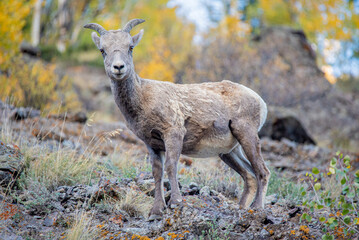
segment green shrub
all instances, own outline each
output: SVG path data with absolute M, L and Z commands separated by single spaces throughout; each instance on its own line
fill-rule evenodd
M 278 194 L 278 197 L 284 199 L 292 201 L 297 202 L 302 200 L 301 191 L 300 191 L 303 185 L 301 183 L 297 183 L 285 177 L 280 177 L 275 169 L 270 169 L 271 171 L 271 175 L 268 186 L 267 195 Z
M 354 236 L 359 234 L 357 227 L 359 220 L 358 204 L 359 198 L 358 192 L 359 186 L 359 170 L 355 172 L 350 171 L 351 167 L 349 156 L 344 156 L 338 151 L 335 158 L 331 159 L 327 173 L 320 172 L 317 168 L 313 168 L 311 173 L 307 173 L 307 181 L 310 187 L 309 191 L 302 188 L 302 195 L 308 199 L 303 202 L 303 205 L 309 208 L 310 213 L 304 213 L 301 218 L 302 220 L 310 222 L 316 221 L 322 225 L 323 236 L 322 237 L 323 240 L 339 239 L 353 239 Z

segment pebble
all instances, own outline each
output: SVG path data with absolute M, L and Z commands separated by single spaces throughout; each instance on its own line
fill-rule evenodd
M 200 193 L 201 196 L 209 197 L 210 195 L 210 188 L 207 186 L 203 186 L 205 187 L 201 188 Z
M 189 184 L 189 188 L 191 189 L 196 188 L 198 189 L 198 185 L 196 183 L 192 182 Z

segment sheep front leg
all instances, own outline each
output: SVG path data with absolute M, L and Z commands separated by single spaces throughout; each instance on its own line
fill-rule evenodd
M 174 208 L 179 204 L 182 202 L 182 197 L 179 188 L 177 177 L 177 167 L 179 158 L 182 150 L 183 142 L 183 135 L 181 134 L 176 133 L 172 133 L 165 138 L 165 150 L 166 148 L 165 156 L 166 160 L 165 165 L 166 171 L 168 175 L 171 187 L 171 196 L 170 200 L 168 204 L 170 208 Z
M 160 153 L 155 151 L 151 148 L 148 147 L 149 155 L 150 160 L 152 165 L 152 173 L 155 180 L 155 197 L 154 204 L 150 213 L 149 221 L 152 221 L 156 219 L 161 219 L 163 214 L 163 211 L 166 207 L 163 190 L 163 159 Z

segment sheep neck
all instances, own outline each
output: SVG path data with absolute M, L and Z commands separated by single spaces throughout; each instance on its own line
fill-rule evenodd
M 140 93 L 141 89 L 140 90 L 141 84 L 141 79 L 136 73 L 132 73 L 127 79 L 123 80 L 117 80 L 111 79 L 111 88 L 117 105 L 128 122 L 130 123 L 136 120 L 140 114 L 142 108 L 140 103 L 141 97 Z

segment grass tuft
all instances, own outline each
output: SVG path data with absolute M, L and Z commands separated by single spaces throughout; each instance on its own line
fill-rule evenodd
M 97 239 L 99 236 L 99 231 L 97 227 L 91 225 L 92 221 L 93 218 L 87 213 L 82 211 L 75 213 L 75 217 L 74 222 L 71 227 L 67 232 L 67 233 L 64 237 L 64 239 L 71 240 L 80 240 Z
M 93 156 L 78 155 L 75 151 L 65 150 L 59 148 L 57 151 L 53 152 L 50 150 L 43 147 L 37 148 L 32 147 L 32 148 L 25 151 L 26 161 L 27 168 L 25 170 L 20 179 L 20 185 L 27 187 L 31 186 L 35 182 L 40 182 L 49 190 L 54 190 L 58 187 L 64 185 L 84 184 L 89 183 L 96 165 L 96 158 Z
M 124 211 L 128 213 L 131 217 L 147 217 L 152 207 L 153 203 L 153 198 L 146 195 L 144 192 L 131 188 L 121 200 L 120 200 L 119 204 L 119 208 Z

